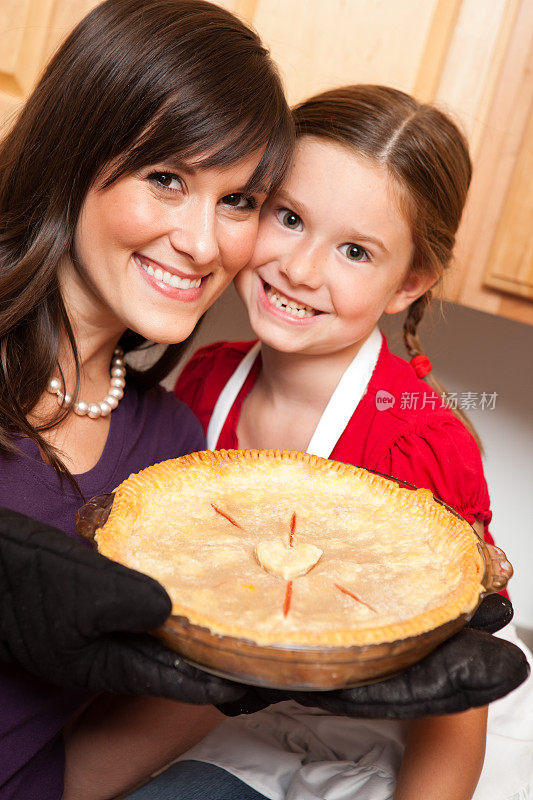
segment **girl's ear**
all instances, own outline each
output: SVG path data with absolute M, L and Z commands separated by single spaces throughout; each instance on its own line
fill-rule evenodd
M 422 273 L 410 272 L 402 284 L 396 291 L 389 301 L 384 310 L 385 313 L 394 314 L 401 312 L 433 286 L 438 281 L 438 276 L 433 273 Z

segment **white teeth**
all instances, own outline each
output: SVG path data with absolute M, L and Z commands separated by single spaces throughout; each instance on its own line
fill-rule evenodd
M 300 305 L 282 295 L 278 294 L 278 292 L 269 286 L 265 293 L 270 304 L 281 310 L 291 316 L 300 318 L 303 317 L 310 317 L 316 315 L 318 312 L 314 309 L 306 305 Z
M 167 271 L 163 271 L 160 267 L 154 269 L 151 265 L 147 265 L 142 262 L 138 256 L 134 255 L 133 259 L 137 265 L 141 267 L 151 276 L 157 280 L 175 288 L 185 289 L 198 288 L 200 287 L 202 278 L 194 279 L 182 278 Z

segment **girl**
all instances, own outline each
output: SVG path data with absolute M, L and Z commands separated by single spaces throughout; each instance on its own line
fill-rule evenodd
M 268 192 L 280 182 L 292 149 L 293 126 L 277 74 L 257 36 L 227 11 L 200 0 L 106 0 L 80 23 L 56 54 L 0 149 L 0 455 L 2 462 L 0 505 L 29 515 L 74 537 L 74 513 L 86 497 L 111 490 L 134 470 L 205 446 L 202 431 L 188 410 L 156 385 L 175 363 L 203 313 L 249 259 L 256 239 L 259 209 Z M 25 542 L 16 538 L 27 523 L 12 517 L 10 530 L 2 529 L 2 652 L 9 660 L 17 652 L 25 665 L 35 643 L 28 632 L 34 594 L 40 597 L 33 626 L 37 636 L 45 625 L 49 635 L 40 656 L 30 659 L 32 672 L 62 683 L 49 669 L 50 662 L 64 667 L 66 685 L 96 686 L 93 678 L 107 651 L 86 650 L 82 682 L 63 665 L 80 661 L 77 636 L 88 638 L 86 615 L 96 613 L 77 588 L 88 583 L 89 565 L 97 576 L 109 569 L 118 583 L 120 575 L 101 562 L 79 556 L 79 544 L 61 545 L 61 537 L 39 528 L 39 540 L 48 546 L 24 550 L 28 560 L 18 573 L 8 567 Z M 17 664 L 0 663 L 0 797 L 59 798 L 63 790 L 64 751 L 60 733 L 66 721 L 91 693 L 56 688 L 34 679 Z M 124 356 L 150 341 L 164 344 L 151 367 L 143 371 L 126 366 Z M 49 573 L 50 555 L 77 554 L 74 569 Z M 196 702 L 211 683 L 191 672 L 188 691 Z M 120 603 L 132 602 L 119 595 L 94 626 L 102 632 Z M 46 612 L 57 581 L 70 594 L 57 597 L 58 613 Z M 136 763 L 140 777 L 149 774 L 159 762 Z M 154 672 L 137 677 L 137 691 L 150 686 Z M 58 608 L 64 603 L 74 605 L 70 619 Z M 132 619 L 130 630 L 146 630 L 146 624 Z M 218 695 L 220 701 L 235 697 L 234 690 Z M 29 574 L 41 580 L 40 586 L 27 584 Z M 122 640 L 118 636 L 115 643 L 117 658 Z M 163 618 L 169 608 L 163 594 Z
M 430 489 L 463 515 L 490 541 L 487 527 L 492 515 L 478 447 L 471 433 L 422 380 L 432 369 L 418 342 L 417 328 L 435 283 L 449 263 L 470 180 L 471 167 L 465 140 L 448 117 L 396 90 L 377 86 L 357 86 L 326 92 L 295 108 L 298 146 L 288 180 L 263 208 L 258 241 L 250 265 L 235 279 L 238 290 L 259 343 L 217 343 L 197 352 L 177 382 L 176 394 L 190 405 L 206 429 L 209 448 L 282 448 L 300 450 L 366 467 Z M 172 768 L 176 778 L 202 760 L 218 766 L 221 785 L 229 772 L 263 796 L 277 800 L 372 798 L 465 800 L 473 796 L 483 764 L 487 710 L 479 708 L 460 714 L 414 721 L 407 732 L 403 723 L 359 721 L 324 716 L 289 702 L 225 723 Z M 501 798 L 526 790 L 524 748 L 531 744 L 531 715 L 527 723 L 515 725 L 512 736 L 529 740 L 519 752 L 522 774 L 505 782 L 492 775 L 479 788 L 478 799 Z M 391 354 L 376 325 L 383 313 L 396 314 L 407 309 L 404 334 L 411 365 Z M 498 733 L 498 764 L 517 755 L 510 736 L 501 729 Z M 412 394 L 424 398 L 415 406 L 407 401 Z

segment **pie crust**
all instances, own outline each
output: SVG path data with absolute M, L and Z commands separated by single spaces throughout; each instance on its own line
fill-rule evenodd
M 429 490 L 401 488 L 394 481 L 360 468 L 293 451 L 221 451 L 196 453 L 155 465 L 127 478 L 117 489 L 109 518 L 94 536 L 102 554 L 153 577 L 166 587 L 172 601 L 172 613 L 219 635 L 242 638 L 260 645 L 305 645 L 333 647 L 391 642 L 419 635 L 475 610 L 483 593 L 484 560 L 478 537 L 467 522 L 435 500 Z

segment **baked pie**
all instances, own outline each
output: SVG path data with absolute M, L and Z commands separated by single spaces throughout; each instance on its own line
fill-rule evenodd
M 433 498 L 428 490 L 403 488 L 392 480 L 357 467 L 294 451 L 204 451 L 154 465 L 130 477 L 117 488 L 109 518 L 95 533 L 98 549 L 106 556 L 154 577 L 167 589 L 172 601 L 172 614 L 193 630 L 203 630 L 213 644 L 237 640 L 266 648 L 340 648 L 397 643 L 436 629 L 452 631 L 447 624 L 460 619 L 462 624 L 475 609 L 486 589 L 483 545 L 469 524 Z

